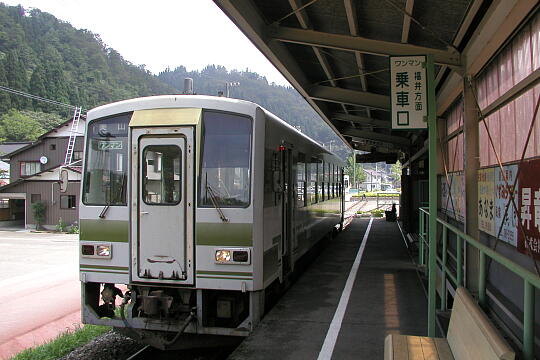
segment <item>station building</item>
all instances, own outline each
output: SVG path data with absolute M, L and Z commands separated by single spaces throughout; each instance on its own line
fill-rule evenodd
M 32 204 L 42 202 L 45 206 L 45 218 L 43 228 L 54 230 L 61 220 L 67 227 L 78 222 L 78 205 L 82 167 L 82 163 L 85 121 L 81 119 L 78 126 L 78 131 L 76 135 L 72 161 L 69 166 L 64 166 L 66 152 L 70 136 L 71 136 L 72 118 L 39 137 L 35 142 L 23 144 L 12 151 L 2 156 L 3 160 L 9 164 L 9 183 L 0 187 L 0 203 L 3 207 L 0 211 L 0 227 L 35 229 L 36 225 Z M 68 169 L 69 181 L 68 190 L 64 193 L 60 193 L 59 184 L 61 167 Z
M 540 267 L 540 119 L 538 112 L 540 97 L 540 14 L 538 0 L 473 0 L 453 1 L 375 0 L 313 1 L 215 0 L 216 3 L 351 148 L 370 152 L 370 158 L 392 163 L 399 159 L 403 165 L 400 225 L 416 259 L 419 271 L 425 276 L 428 296 L 428 319 L 427 334 L 445 336 L 445 326 L 435 327 L 450 311 L 458 288 L 465 287 L 511 343 L 520 358 L 532 359 L 540 354 L 540 303 L 539 299 Z M 431 137 L 427 129 L 400 128 L 393 123 L 393 109 L 413 101 L 414 91 L 403 95 L 396 101 L 390 85 L 413 86 L 389 71 L 391 60 L 396 56 L 430 55 L 434 62 L 433 79 L 428 85 L 436 96 L 430 108 L 434 115 Z

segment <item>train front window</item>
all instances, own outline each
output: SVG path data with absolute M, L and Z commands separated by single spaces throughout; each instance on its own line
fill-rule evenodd
M 127 169 L 128 141 L 128 124 L 132 114 L 124 114 L 118 116 L 92 121 L 88 126 L 86 154 L 86 162 L 83 189 L 83 203 L 87 205 L 126 205 Z
M 251 141 L 252 123 L 250 118 L 243 116 L 225 113 L 206 111 L 204 115 L 204 138 L 200 184 L 199 206 L 248 207 L 250 202 L 250 175 Z

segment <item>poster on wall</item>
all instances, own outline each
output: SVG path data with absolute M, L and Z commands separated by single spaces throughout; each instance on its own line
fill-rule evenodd
M 465 218 L 465 196 L 464 175 L 462 171 L 458 172 L 454 172 L 452 177 L 451 192 L 450 194 L 452 198 L 451 202 L 453 203 L 454 209 L 454 218 L 460 222 L 464 222 Z
M 454 173 L 448 173 L 448 179 L 445 175 L 441 177 L 441 208 L 448 216 L 463 223 L 464 219 L 465 209 L 464 184 L 464 179 L 463 172 L 456 172 Z
M 506 217 L 504 217 L 506 207 L 510 199 L 510 195 L 517 173 L 518 165 L 507 165 L 503 167 L 504 172 L 499 168 L 495 168 L 495 223 L 494 236 L 497 236 L 500 231 L 499 239 L 516 247 L 518 239 L 517 236 L 518 232 L 517 221 L 517 215 L 512 204 L 509 205 Z M 514 197 L 517 205 L 519 206 L 519 194 L 516 193 Z M 505 174 L 509 185 L 510 185 L 510 189 L 506 186 L 503 173 Z M 516 186 L 517 190 L 519 187 L 519 180 Z
M 478 221 L 479 229 L 495 237 L 495 168 L 488 168 L 486 169 L 482 169 L 478 171 Z
M 525 234 L 518 230 L 518 236 L 517 247 L 519 252 L 527 253 L 527 247 L 529 247 L 535 257 L 540 257 L 540 182 L 537 175 L 540 174 L 540 159 L 525 162 L 520 165 L 519 182 L 519 191 L 518 204 L 519 216 Z

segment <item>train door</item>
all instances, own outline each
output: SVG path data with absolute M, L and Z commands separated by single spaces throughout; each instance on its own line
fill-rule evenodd
M 285 274 L 291 271 L 293 266 L 292 261 L 292 247 L 294 216 L 295 213 L 294 208 L 294 189 L 292 175 L 292 150 L 286 148 L 281 151 L 282 155 L 282 162 L 283 185 L 282 218 L 282 247 L 283 269 L 283 273 Z
M 136 281 L 175 283 L 193 283 L 193 178 L 193 128 L 157 128 L 150 130 L 134 130 L 132 144 L 133 149 L 132 180 L 132 237 L 133 255 L 132 278 Z

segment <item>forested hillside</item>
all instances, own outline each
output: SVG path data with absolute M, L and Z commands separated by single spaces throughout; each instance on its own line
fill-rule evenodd
M 143 68 L 131 64 L 122 58 L 120 54 L 103 43 L 99 36 L 86 30 L 79 30 L 47 13 L 34 9 L 26 11 L 20 7 L 10 7 L 0 3 L 0 84 L 39 96 L 66 103 L 79 105 L 88 108 L 115 100 L 147 95 L 171 93 L 172 89 L 157 79 Z M 10 108 L 57 111 L 58 109 L 42 103 L 34 102 L 19 96 L 8 96 L 4 92 L 0 96 L 0 111 L 4 112 Z
M 132 64 L 103 42 L 98 35 L 86 30 L 77 29 L 49 14 L 36 9 L 25 10 L 21 7 L 11 7 L 0 3 L 0 85 L 63 103 L 80 106 L 87 109 L 106 103 L 141 96 L 177 93 L 182 91 L 184 77 L 194 77 L 195 91 L 199 94 L 217 95 L 218 90 L 225 90 L 225 82 L 239 82 L 240 86 L 231 89 L 231 97 L 249 100 L 258 103 L 320 142 L 327 143 L 333 139 L 335 144 L 342 143 L 293 88 L 269 84 L 264 77 L 249 71 L 228 71 L 222 66 L 210 65 L 201 71 L 187 72 L 184 66 L 179 66 L 173 71 L 167 69 L 158 76 L 154 76 L 142 66 Z M 71 110 L 0 91 L 0 141 L 34 140 L 40 134 L 66 119 Z M 13 129 L 13 125 L 32 120 L 26 127 L 33 129 L 26 137 L 23 129 Z

